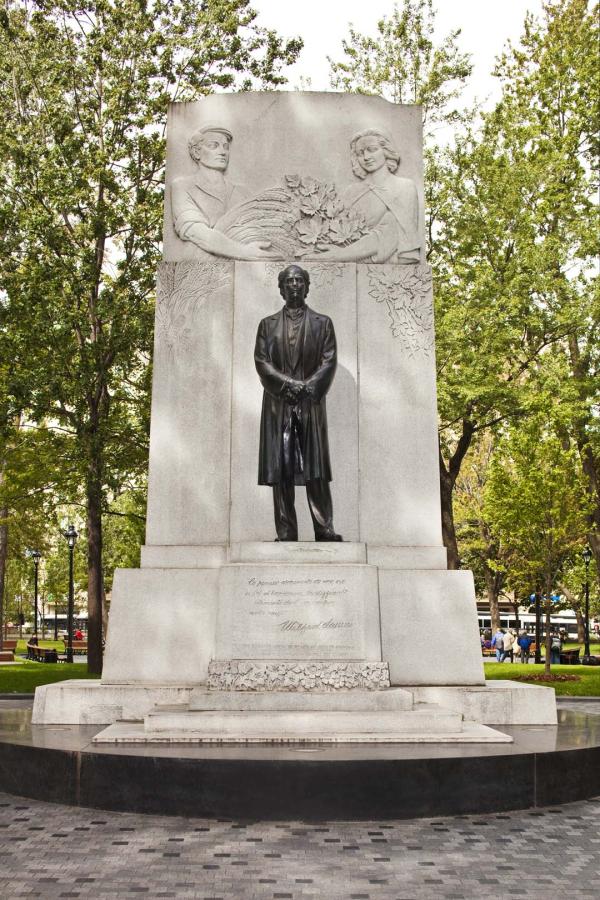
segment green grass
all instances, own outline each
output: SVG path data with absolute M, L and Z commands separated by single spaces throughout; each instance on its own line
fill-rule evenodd
M 558 696 L 600 696 L 600 667 L 569 665 L 552 665 L 551 672 L 558 674 L 578 675 L 581 680 L 576 682 L 558 682 L 543 686 L 552 686 Z M 484 669 L 486 680 L 512 679 L 519 675 L 523 675 L 532 672 L 544 672 L 544 665 L 513 663 L 486 663 Z M 532 684 L 545 684 L 541 682 L 532 682 Z
M 87 664 L 83 663 L 75 663 L 71 664 L 63 663 L 47 663 L 24 661 L 20 664 L 10 665 L 4 665 L 0 667 L 0 693 L 33 693 L 36 687 L 40 685 L 57 682 L 69 679 L 85 679 L 99 677 L 88 673 Z
M 64 648 L 65 646 L 62 639 L 56 641 L 47 639 L 42 640 L 40 637 L 38 644 L 40 647 L 49 648 L 53 648 L 64 652 Z M 29 642 L 29 638 L 18 639 L 18 641 L 15 653 L 18 655 L 27 653 L 27 643 Z

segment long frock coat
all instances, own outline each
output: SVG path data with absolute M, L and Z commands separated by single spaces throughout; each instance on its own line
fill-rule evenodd
M 300 421 L 303 465 L 303 476 L 296 475 L 295 482 L 301 484 L 308 480 L 320 478 L 331 482 L 331 469 L 329 453 L 325 396 L 333 381 L 337 363 L 337 352 L 335 334 L 331 319 L 306 307 L 301 348 L 294 370 L 294 378 L 304 380 L 312 395 L 296 404 L 296 412 Z M 260 430 L 259 464 L 258 483 L 265 485 L 279 484 L 282 479 L 283 432 L 286 403 L 282 395 L 285 385 L 291 378 L 292 364 L 288 357 L 284 308 L 280 312 L 265 318 L 259 324 L 255 349 L 255 365 L 264 389 Z

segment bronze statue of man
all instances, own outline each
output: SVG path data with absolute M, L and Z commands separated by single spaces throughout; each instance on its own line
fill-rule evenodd
M 264 389 L 260 432 L 259 471 L 258 484 L 272 485 L 277 541 L 298 541 L 298 531 L 295 507 L 295 485 L 305 485 L 316 541 L 341 541 L 342 537 L 335 533 L 330 489 L 331 469 L 329 454 L 325 398 L 334 378 L 337 362 L 336 339 L 331 319 L 310 309 L 305 303 L 310 281 L 308 272 L 296 265 L 291 265 L 278 274 L 279 288 L 286 304 L 281 311 L 265 318 L 259 323 L 255 351 L 255 365 Z

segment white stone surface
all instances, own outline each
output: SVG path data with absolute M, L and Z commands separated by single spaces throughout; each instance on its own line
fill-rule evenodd
M 447 569 L 447 552 L 444 546 L 427 547 L 423 546 L 406 547 L 398 546 L 385 546 L 369 544 L 367 548 L 367 562 L 380 568 L 403 569 Z
M 413 692 L 416 699 L 420 701 L 438 703 L 463 715 L 466 720 L 488 725 L 557 725 L 556 701 L 554 689 L 546 686 L 530 685 L 512 681 L 493 680 L 480 687 L 427 686 L 414 688 Z
M 331 563 L 335 564 L 354 563 L 367 563 L 366 544 L 353 542 L 318 542 L 312 541 L 284 542 L 266 541 L 264 542 L 247 542 L 230 545 L 229 562 L 269 562 L 298 564 L 299 563 Z
M 194 711 L 207 710 L 259 711 L 263 710 L 280 711 L 284 710 L 291 711 L 307 710 L 322 711 L 398 710 L 412 709 L 413 704 L 413 693 L 407 690 L 398 688 L 390 688 L 385 690 L 369 691 L 349 691 L 300 693 L 296 692 L 242 692 L 230 691 L 220 692 L 197 689 L 192 692 L 189 703 L 183 708 Z
M 179 569 L 188 568 L 192 569 L 203 568 L 218 568 L 227 562 L 227 546 L 223 544 L 187 545 L 181 545 L 159 546 L 145 545 L 141 547 L 141 568 L 174 568 Z
M 369 545 L 442 547 L 439 484 L 435 363 L 433 345 L 433 323 L 424 332 L 430 342 L 427 346 L 415 325 L 405 318 L 393 328 L 390 310 L 397 293 L 393 279 L 409 274 L 398 271 L 404 267 L 358 265 L 357 270 L 358 338 L 359 372 L 360 539 Z M 432 304 L 432 296 L 429 288 L 425 295 L 415 294 L 425 321 Z M 383 272 L 390 282 L 387 291 L 378 284 Z
M 326 733 L 338 734 L 356 733 L 375 734 L 427 732 L 438 734 L 460 732 L 462 727 L 462 717 L 452 711 L 442 709 L 433 704 L 422 703 L 410 710 L 382 710 L 362 709 L 358 711 L 340 710 L 263 710 L 259 712 L 226 710 L 206 711 L 152 711 L 145 718 L 145 728 L 147 732 L 196 732 L 201 735 L 220 737 L 224 740 L 234 737 L 286 734 L 294 734 L 303 739 Z
M 209 661 L 214 655 L 219 569 L 118 569 L 115 573 L 111 603 L 109 625 L 102 679 L 104 684 L 139 683 L 158 683 L 166 685 L 181 683 L 205 683 Z
M 233 263 L 211 262 L 199 264 L 160 264 L 155 325 L 146 543 L 150 545 L 184 545 L 226 543 L 229 539 L 229 522 L 231 367 L 231 335 L 233 324 Z
M 462 723 L 462 729 L 456 732 L 433 732 L 425 727 L 423 732 L 413 731 L 401 731 L 371 732 L 363 729 L 357 732 L 334 731 L 334 723 L 323 717 L 321 730 L 315 729 L 311 735 L 300 734 L 296 731 L 282 732 L 280 723 L 275 723 L 275 728 L 259 730 L 251 734 L 233 731 L 225 737 L 221 734 L 179 731 L 167 732 L 147 732 L 142 723 L 126 722 L 117 722 L 94 736 L 93 743 L 100 744 L 224 744 L 299 744 L 406 743 L 414 744 L 429 743 L 458 744 L 511 743 L 513 739 L 509 735 L 485 726 L 469 723 Z
M 391 683 L 395 685 L 455 685 L 484 684 L 484 674 L 477 620 L 475 596 L 472 573 L 468 571 L 410 571 L 384 569 L 379 571 L 379 580 L 382 635 L 382 657 L 389 663 Z
M 413 180 L 417 189 L 421 231 L 423 232 L 422 114 L 420 107 L 391 103 L 377 97 L 367 97 L 356 94 L 278 91 L 214 94 L 196 102 L 172 104 L 169 109 L 167 140 L 165 215 L 163 237 L 164 258 L 170 260 L 210 258 L 208 254 L 189 240 L 182 240 L 174 233 L 171 203 L 172 185 L 175 178 L 196 177 L 198 170 L 188 151 L 188 139 L 199 129 L 209 124 L 227 128 L 233 137 L 225 176 L 230 185 L 237 185 L 237 193 L 250 198 L 262 191 L 280 185 L 285 175 L 307 176 L 336 186 L 340 195 L 359 182 L 351 168 L 350 141 L 357 132 L 370 128 L 383 128 L 388 132 L 401 157 L 398 176 Z
M 106 685 L 98 681 L 76 679 L 36 687 L 32 719 L 34 725 L 68 724 L 79 725 L 97 724 L 104 725 L 112 723 L 119 719 L 140 720 L 158 704 L 174 703 L 186 703 L 192 695 L 193 685 L 136 685 L 126 684 Z
M 219 609 L 215 660 L 247 659 L 350 660 L 381 661 L 381 647 L 376 568 L 360 565 L 315 565 L 231 564 L 221 569 Z

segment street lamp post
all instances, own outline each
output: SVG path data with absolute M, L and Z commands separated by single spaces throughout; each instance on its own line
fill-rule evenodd
M 34 634 L 37 639 L 38 636 L 38 576 L 39 564 L 42 554 L 37 550 L 31 550 L 30 555 L 34 563 Z
M 585 565 L 585 637 L 584 656 L 590 657 L 589 619 L 589 568 L 592 555 L 591 547 L 587 546 L 582 552 Z
M 65 531 L 61 532 L 67 541 L 69 549 L 69 594 L 67 624 L 68 639 L 67 646 L 67 663 L 73 663 L 73 648 L 72 644 L 73 636 L 74 594 L 74 571 L 73 566 L 74 550 L 78 534 L 71 523 Z

